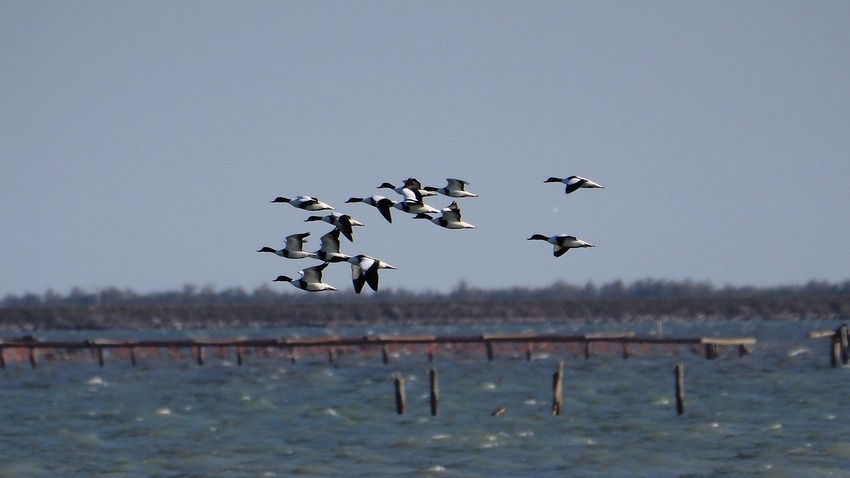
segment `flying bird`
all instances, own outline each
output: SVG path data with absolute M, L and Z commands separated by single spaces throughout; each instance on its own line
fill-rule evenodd
M 295 280 L 287 276 L 283 275 L 278 276 L 274 281 L 289 282 L 295 287 L 311 292 L 330 291 L 336 291 L 337 289 L 330 285 L 322 282 L 322 271 L 327 267 L 328 263 L 326 262 L 320 265 L 307 268 L 299 272 L 300 278 Z
M 444 188 L 429 187 L 425 187 L 426 191 L 443 194 L 443 195 L 455 198 L 477 197 L 479 196 L 466 190 L 466 187 L 469 183 L 463 180 L 451 178 L 447 178 L 447 184 Z
M 351 263 L 352 277 L 352 282 L 356 293 L 360 293 L 367 282 L 373 291 L 377 291 L 379 278 L 377 273 L 381 269 L 398 269 L 392 265 L 370 256 L 360 254 L 349 258 L 347 262 Z
M 304 222 L 317 221 L 321 221 L 326 222 L 340 229 L 341 233 L 350 241 L 353 242 L 353 226 L 365 226 L 362 223 L 352 218 L 348 215 L 334 212 L 328 215 L 322 216 L 309 216 Z
M 455 200 L 448 207 L 441 210 L 441 215 L 436 217 L 429 216 L 428 214 L 418 214 L 413 218 L 420 219 L 427 219 L 440 226 L 449 229 L 474 229 L 475 226 L 466 222 L 461 219 L 461 211 Z
M 392 223 L 392 218 L 390 210 L 393 206 L 396 203 L 390 199 L 383 196 L 374 195 L 369 197 L 352 197 L 347 200 L 346 203 L 351 203 L 362 202 L 377 208 L 385 219 L 390 223 Z
M 273 253 L 284 258 L 295 259 L 299 259 L 311 257 L 315 257 L 314 253 L 307 252 L 303 250 L 303 244 L 307 242 L 306 237 L 310 235 L 309 231 L 308 233 L 295 234 L 287 236 L 285 239 L 285 247 L 277 250 L 271 247 L 264 247 L 256 252 L 266 252 Z
M 300 195 L 293 199 L 285 197 L 277 197 L 271 202 L 276 203 L 288 203 L 294 207 L 310 211 L 333 210 L 334 208 L 327 204 L 322 202 L 316 198 L 311 196 Z
M 567 178 L 563 178 L 551 177 L 544 182 L 547 183 L 560 182 L 566 185 L 565 194 L 569 194 L 581 188 L 603 188 L 603 186 L 583 177 L 577 176 L 570 176 Z
M 378 188 L 383 188 L 390 189 L 402 195 L 406 199 L 413 199 L 421 201 L 423 197 L 433 196 L 437 193 L 422 188 L 421 183 L 416 179 L 411 177 L 405 180 L 402 186 L 396 187 L 392 183 L 386 182 L 382 183 Z
M 527 240 L 542 240 L 554 245 L 553 253 L 555 257 L 559 257 L 566 253 L 570 248 L 596 247 L 589 243 L 570 235 L 562 234 L 551 236 L 547 236 L 540 234 L 534 234 Z
M 348 260 L 350 256 L 340 253 L 340 242 L 339 237 L 340 231 L 339 227 L 334 229 L 320 237 L 321 245 L 320 249 L 314 253 L 312 257 L 331 263 L 343 262 Z

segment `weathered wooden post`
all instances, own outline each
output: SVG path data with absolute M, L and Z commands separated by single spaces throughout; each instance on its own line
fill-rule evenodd
M 532 359 L 532 343 L 527 341 L 526 346 L 526 361 L 531 361 Z
M 494 356 L 493 345 L 491 340 L 485 340 L 485 343 L 488 361 L 493 361 Z
M 845 323 L 845 325 L 840 326 L 839 331 L 841 347 L 841 362 L 846 365 L 850 360 L 850 345 L 848 342 L 848 327 Z
M 430 386 L 430 400 L 431 416 L 438 416 L 439 394 L 438 373 L 437 369 L 431 368 L 429 372 Z
M 36 356 L 34 347 L 29 347 L 29 359 L 31 366 L 31 368 L 35 369 L 37 365 L 37 363 Z
M 332 346 L 328 348 L 328 359 L 330 364 L 336 366 L 337 348 Z
M 428 360 L 429 364 L 433 363 L 435 355 L 435 345 L 434 343 L 430 343 L 428 347 Z
M 388 344 L 383 344 L 382 347 L 382 358 L 383 364 L 388 364 L 389 360 Z
M 718 344 L 709 342 L 705 344 L 705 358 L 708 360 L 715 360 L 718 356 Z
M 243 364 L 242 347 L 237 345 L 235 353 L 236 351 L 237 364 L 238 366 L 242 366 Z
M 204 364 L 204 348 L 201 346 L 197 345 L 193 347 L 193 353 L 195 356 L 197 365 L 199 366 L 203 366 Z
M 676 403 L 677 415 L 684 415 L 684 379 L 683 364 L 677 364 L 674 370 L 675 382 Z
M 591 342 L 585 340 L 584 345 L 584 351 L 585 359 L 587 360 L 591 358 Z
M 830 359 L 831 367 L 835 368 L 839 367 L 841 358 L 841 348 L 840 339 L 837 333 L 832 336 L 831 340 L 830 355 L 831 355 Z
M 552 415 L 555 416 L 560 415 L 562 410 L 562 383 L 564 367 L 564 362 L 560 361 L 558 371 L 553 374 L 553 396 Z
M 5 351 L 5 347 L 0 346 L 0 369 L 5 369 L 6 364 L 5 359 L 4 353 Z
M 395 389 L 396 410 L 398 415 L 404 415 L 406 411 L 406 399 L 404 385 L 404 378 L 400 374 L 396 374 L 394 381 Z
M 629 354 L 628 343 L 624 341 L 623 343 L 622 341 L 622 356 L 624 360 L 628 359 L 629 358 Z
M 99 366 L 102 367 L 104 366 L 104 358 L 103 347 L 98 346 L 97 349 L 97 354 Z

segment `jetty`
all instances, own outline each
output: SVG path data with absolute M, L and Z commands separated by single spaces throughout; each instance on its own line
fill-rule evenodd
M 207 349 L 216 350 L 222 358 L 235 354 L 237 364 L 242 365 L 246 351 L 252 350 L 261 355 L 260 351 L 287 350 L 291 361 L 295 364 L 300 351 L 315 353 L 324 349 L 330 362 L 334 362 L 339 351 L 349 349 L 359 351 L 380 350 L 384 364 L 388 363 L 393 348 L 412 346 L 423 348 L 427 353 L 428 361 L 433 362 L 438 349 L 455 353 L 461 348 L 480 347 L 489 361 L 493 361 L 503 347 L 524 348 L 526 360 L 531 360 L 535 348 L 543 349 L 564 344 L 572 344 L 581 348 L 586 359 L 590 359 L 596 346 L 610 351 L 611 346 L 620 346 L 624 360 L 630 357 L 630 346 L 689 346 L 702 347 L 705 358 L 711 360 L 718 358 L 720 347 L 736 347 L 739 356 L 748 355 L 756 339 L 749 337 L 718 337 L 672 338 L 649 336 L 638 336 L 633 332 L 609 332 L 574 335 L 525 333 L 491 333 L 476 335 L 370 335 L 355 337 L 323 336 L 313 337 L 241 338 L 225 339 L 119 340 L 112 339 L 70 340 L 41 340 L 32 336 L 0 339 L 0 368 L 5 368 L 8 361 L 28 361 L 34 369 L 41 358 L 52 359 L 61 358 L 60 351 L 64 351 L 64 357 L 77 356 L 80 351 L 90 351 L 101 367 L 105 362 L 104 351 L 112 351 L 129 359 L 132 365 L 136 365 L 139 351 L 147 351 L 146 355 L 158 356 L 161 349 L 169 350 L 175 358 L 183 357 L 182 351 L 188 350 L 199 365 L 204 365 Z

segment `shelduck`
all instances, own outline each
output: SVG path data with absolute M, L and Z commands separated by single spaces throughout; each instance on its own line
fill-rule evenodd
M 431 186 L 425 187 L 426 191 L 443 194 L 443 195 L 455 198 L 477 197 L 479 196 L 466 190 L 466 187 L 469 183 L 463 180 L 452 178 L 447 178 L 447 184 L 444 188 L 429 187 Z
M 309 292 L 332 291 L 338 290 L 330 285 L 322 282 L 322 271 L 327 267 L 328 263 L 326 262 L 323 264 L 307 268 L 299 272 L 300 278 L 296 280 L 284 275 L 280 275 L 273 281 L 289 282 L 295 287 Z
M 284 258 L 295 259 L 299 259 L 311 257 L 315 257 L 314 253 L 307 252 L 303 250 L 303 244 L 308 241 L 305 239 L 310 235 L 309 231 L 308 233 L 295 234 L 287 236 L 285 239 L 285 247 L 281 249 L 277 250 L 271 247 L 264 247 L 256 252 L 264 252 L 273 253 Z
M 378 188 L 383 188 L 390 189 L 402 195 L 405 200 L 412 199 L 421 201 L 423 197 L 433 196 L 437 194 L 422 188 L 421 183 L 416 179 L 411 177 L 405 180 L 402 186 L 396 187 L 392 183 L 386 182 L 382 183 Z
M 352 282 L 356 293 L 361 293 L 364 284 L 368 283 L 370 287 L 373 291 L 377 291 L 379 278 L 377 273 L 381 269 L 398 269 L 392 265 L 370 256 L 360 254 L 349 258 L 347 262 L 351 263 L 352 277 Z
M 293 199 L 285 197 L 277 197 L 271 202 L 276 203 L 288 203 L 294 207 L 310 211 L 333 210 L 334 208 L 314 197 L 301 195 Z
M 319 259 L 326 262 L 334 263 L 346 261 L 351 257 L 340 252 L 340 243 L 339 239 L 340 229 L 335 227 L 334 229 L 320 237 L 321 245 L 320 249 L 314 253 L 312 257 Z
M 560 182 L 566 185 L 565 194 L 569 194 L 581 188 L 603 188 L 603 186 L 583 177 L 577 176 L 570 176 L 566 178 L 551 177 L 545 181 L 545 183 Z
M 540 234 L 534 234 L 527 240 L 540 240 L 548 242 L 554 246 L 553 253 L 555 257 L 559 257 L 566 253 L 569 249 L 573 248 L 596 247 L 589 243 L 570 235 L 562 234 L 551 236 L 547 236 Z
M 350 241 L 353 242 L 353 232 L 352 228 L 355 226 L 365 226 L 362 223 L 354 219 L 348 215 L 335 212 L 325 216 L 309 216 L 304 222 L 317 221 L 323 221 L 332 225 L 340 229 L 341 233 Z
M 392 219 L 390 209 L 396 203 L 390 199 L 383 196 L 374 195 L 369 197 L 352 197 L 347 200 L 346 203 L 351 203 L 362 202 L 377 208 L 385 219 L 390 223 L 392 223 Z
M 417 219 L 427 219 L 440 226 L 449 229 L 474 229 L 475 226 L 461 220 L 461 211 L 455 200 L 448 207 L 441 210 L 441 215 L 436 217 L 429 216 L 428 214 L 418 214 L 414 217 Z

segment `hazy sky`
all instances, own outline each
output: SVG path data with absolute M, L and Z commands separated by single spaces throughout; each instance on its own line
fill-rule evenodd
M 580 284 L 649 278 L 709 280 L 716 285 L 770 285 L 850 279 L 850 1 L 632 1 L 222 2 L 4 1 L 0 2 L 0 247 L 0 295 L 116 286 L 143 292 L 176 289 L 186 285 L 255 288 L 264 284 L 295 291 L 271 279 L 319 263 L 256 253 L 261 246 L 282 247 L 286 234 L 311 232 L 307 250 L 316 250 L 329 224 L 303 221 L 310 213 L 270 201 L 277 196 L 315 195 L 366 224 L 341 251 L 373 255 L 399 267 L 381 274 L 381 287 L 448 291 L 464 280 L 474 287 L 547 286 L 559 280 Z M 466 179 L 479 198 L 459 200 L 464 217 L 476 230 L 446 230 L 396 211 L 393 225 L 367 204 L 344 204 L 350 196 L 397 195 L 377 186 L 411 177 L 441 187 L 448 176 Z M 550 244 L 526 240 L 532 233 L 575 235 L 596 245 L 554 259 Z M 563 184 L 544 184 L 545 178 L 578 174 L 606 186 L 565 196 Z M 324 280 L 344 290 L 352 287 L 347 263 L 327 268 Z M 440 196 L 427 202 L 441 208 L 451 201 Z

